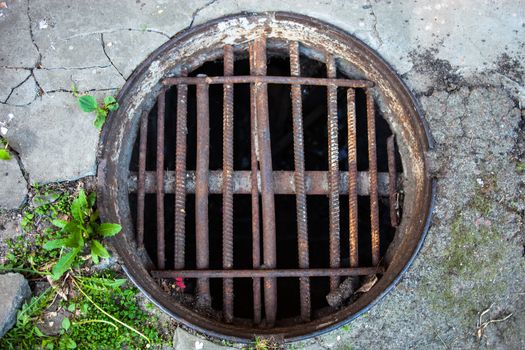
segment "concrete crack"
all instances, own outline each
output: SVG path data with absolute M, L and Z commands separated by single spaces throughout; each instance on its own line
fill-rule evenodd
M 65 40 L 68 40 L 74 38 L 89 36 L 89 35 L 106 34 L 116 33 L 124 31 L 140 32 L 144 33 L 145 32 L 158 34 L 170 39 L 171 37 L 170 35 L 160 30 L 152 28 L 139 29 L 137 28 L 117 28 L 117 29 L 97 31 L 90 32 L 86 32 L 75 34 L 65 38 Z
M 101 40 L 102 48 L 105 55 L 109 61 L 110 63 L 118 73 L 123 79 L 125 82 L 126 80 L 126 78 L 124 76 L 116 66 L 111 59 L 106 50 L 104 39 L 104 33 L 102 33 L 100 34 Z
M 23 85 L 32 75 L 32 73 L 30 73 L 25 79 L 18 84 L 12 88 L 6 99 L 2 102 L 4 104 L 8 104 L 8 101 L 9 99 L 16 89 Z
M 155 33 L 163 36 L 169 39 L 172 37 L 168 35 L 168 34 L 159 30 L 147 28 L 148 29 L 137 29 L 129 28 L 126 30 L 131 31 L 137 31 L 144 32 Z
M 30 0 L 27 0 L 27 15 L 29 22 L 29 32 L 33 46 L 34 46 L 38 54 L 38 57 L 36 63 L 35 62 L 35 67 L 37 67 L 41 65 L 42 55 L 40 51 L 39 47 L 35 40 L 34 35 L 32 28 L 32 19 L 30 13 Z
M 114 87 L 116 88 L 111 88 L 95 89 L 91 89 L 79 91 L 77 92 L 81 94 L 88 92 L 98 92 L 115 91 L 119 89 L 120 88 Z M 44 92 L 47 94 L 61 92 L 69 93 L 73 94 L 73 90 L 65 89 L 54 89 L 52 90 L 48 90 Z
M 31 191 L 30 178 L 28 171 L 26 170 L 22 160 L 18 151 L 10 145 L 10 152 L 14 159 L 16 160 L 23 177 L 26 183 L 26 186 L 29 193 L 30 189 Z M 26 194 L 26 198 L 27 200 L 27 196 Z
M 190 23 L 188 27 L 186 28 L 188 29 L 192 28 L 193 25 L 196 18 L 199 13 L 199 12 L 213 4 L 219 0 L 212 0 L 210 1 L 209 1 L 204 5 L 196 9 L 192 14 L 192 18 Z
M 37 69 L 44 71 L 65 70 L 84 70 L 100 68 L 107 68 L 112 67 L 111 63 L 106 65 L 98 65 L 79 67 L 42 67 Z M 31 71 L 36 68 L 29 67 L 9 66 L 0 66 L 1 69 L 14 69 Z
M 373 35 L 379 43 L 378 49 L 379 48 L 383 45 L 383 41 L 381 38 L 377 29 L 378 20 L 373 8 L 372 1 L 370 0 L 368 0 L 368 4 L 370 9 L 370 14 L 373 18 L 374 22 L 373 21 L 372 29 Z
M 106 65 L 97 65 L 81 67 L 61 67 L 41 68 L 41 70 L 51 71 L 58 70 L 84 70 L 100 68 L 108 68 L 113 66 L 110 64 Z

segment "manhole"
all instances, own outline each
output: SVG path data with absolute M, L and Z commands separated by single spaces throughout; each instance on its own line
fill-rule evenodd
M 111 116 L 102 136 L 99 170 L 100 211 L 104 220 L 122 223 L 123 233 L 113 241 L 130 277 L 148 297 L 176 319 L 197 330 L 224 338 L 247 341 L 257 335 L 278 337 L 288 341 L 310 337 L 342 325 L 362 313 L 391 289 L 416 255 L 426 232 L 433 192 L 424 157 L 430 145 L 412 96 L 386 63 L 361 42 L 332 26 L 307 17 L 286 13 L 240 15 L 219 19 L 179 34 L 152 54 L 134 73 L 119 94 L 120 109 Z M 182 291 L 173 287 L 177 278 L 182 276 L 187 287 Z

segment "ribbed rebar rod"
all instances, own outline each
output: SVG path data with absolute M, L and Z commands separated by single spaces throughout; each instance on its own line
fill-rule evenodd
M 209 85 L 200 83 L 197 87 L 197 145 L 196 168 L 195 207 L 196 233 L 196 265 L 197 269 L 207 269 L 209 266 L 209 243 L 208 220 L 208 187 L 209 165 Z M 211 302 L 209 280 L 206 278 L 200 278 L 197 282 L 197 303 L 202 307 L 211 307 Z
M 305 171 L 305 190 L 307 195 L 327 195 L 329 192 L 329 178 L 326 171 Z M 256 169 L 253 173 L 255 180 L 252 181 L 252 171 L 234 171 L 233 176 L 233 190 L 235 194 L 251 194 L 253 190 L 258 192 L 257 181 L 258 173 Z M 291 171 L 273 171 L 274 194 L 295 194 L 295 172 Z M 221 194 L 223 191 L 223 170 L 213 170 L 209 172 L 209 194 Z M 357 194 L 360 196 L 368 196 L 370 184 L 368 171 L 357 171 Z M 388 172 L 378 172 L 377 176 L 378 182 L 378 195 L 389 197 L 389 176 Z M 145 178 L 145 193 L 156 193 L 156 173 L 147 171 Z M 165 171 L 164 188 L 164 193 L 174 193 L 175 177 L 175 171 Z M 349 172 L 343 171 L 339 171 L 339 186 L 340 194 L 344 195 L 348 194 L 349 177 Z M 186 193 L 190 194 L 195 192 L 195 171 L 186 171 Z M 131 172 L 128 182 L 128 188 L 130 193 L 137 192 L 137 172 Z
M 340 225 L 339 184 L 339 161 L 338 138 L 338 122 L 337 99 L 337 87 L 335 84 L 327 85 L 327 98 L 328 114 L 327 119 L 328 141 L 328 158 L 329 180 L 329 234 L 330 268 L 336 268 L 340 266 Z M 332 54 L 326 54 L 327 78 L 336 78 L 336 62 Z M 339 276 L 332 276 L 330 279 L 330 290 L 333 291 L 339 286 Z
M 389 184 L 389 203 L 391 226 L 396 227 L 398 226 L 397 205 L 397 200 L 396 196 L 397 192 L 397 175 L 395 155 L 395 137 L 396 136 L 392 135 L 387 138 L 387 154 L 388 162 Z
M 137 244 L 138 248 L 144 248 L 144 229 L 145 191 L 146 169 L 147 145 L 148 119 L 148 112 L 144 111 L 141 115 L 140 123 L 139 142 L 139 161 L 138 180 L 137 187 L 138 185 L 137 198 Z
M 233 122 L 234 124 L 233 109 L 234 98 L 233 91 L 233 84 L 225 84 L 223 88 L 224 92 L 223 113 L 223 269 L 233 269 L 233 165 L 233 136 Z M 223 313 L 226 322 L 230 323 L 233 319 L 233 302 L 234 294 L 233 281 L 230 277 L 223 280 Z M 231 45 L 224 46 L 224 76 L 232 76 L 234 73 L 234 51 Z
M 334 84 L 341 87 L 362 88 L 367 88 L 375 86 L 372 82 L 364 80 L 335 79 L 330 77 L 326 78 L 300 77 L 274 76 L 255 76 L 251 75 L 249 76 L 236 76 L 190 77 L 177 77 L 167 78 L 162 81 L 163 84 L 167 86 L 179 84 L 191 84 L 195 85 L 202 84 L 222 84 L 231 83 L 235 84 L 250 83 L 281 84 L 297 84 L 315 86 L 328 86 Z
M 264 263 L 267 268 L 276 268 L 276 246 L 275 211 L 272 164 L 270 134 L 268 99 L 267 83 L 257 82 L 255 85 L 255 93 L 257 116 L 258 148 L 258 152 L 261 180 L 261 188 L 263 223 L 263 257 Z M 266 321 L 268 326 L 273 326 L 276 318 L 277 304 L 277 284 L 275 278 L 269 277 L 264 279 L 264 292 Z M 266 47 L 266 38 L 262 36 L 254 40 L 253 59 L 254 61 L 255 75 L 261 76 L 265 76 L 267 70 Z
M 257 145 L 258 141 L 257 122 L 256 93 L 255 85 L 253 82 L 250 87 L 250 103 L 251 157 L 250 190 L 251 194 L 252 224 L 252 247 L 253 269 L 259 269 L 261 264 L 260 239 L 260 227 L 259 204 L 258 174 Z M 254 323 L 261 324 L 262 312 L 261 287 L 261 278 L 253 278 L 253 285 Z M 251 74 L 255 74 L 254 51 L 253 44 L 249 47 L 250 53 L 249 57 L 250 65 L 250 70 Z
M 350 267 L 356 267 L 359 265 L 358 254 L 358 215 L 357 178 L 358 174 L 357 169 L 357 153 L 356 132 L 355 91 L 352 89 L 347 89 L 347 97 L 348 149 L 348 189 L 349 211 L 349 251 Z
M 207 269 L 201 270 L 157 270 L 151 271 L 151 275 L 155 278 L 175 278 L 182 275 L 189 278 L 236 278 L 271 277 L 275 278 L 290 277 L 314 277 L 339 276 L 365 276 L 373 274 L 380 274 L 384 273 L 384 269 L 381 265 L 376 267 L 339 268 L 321 268 L 299 269 L 283 269 L 233 270 L 211 270 Z
M 176 134 L 175 185 L 175 212 L 174 218 L 175 236 L 174 243 L 175 247 L 174 262 L 175 269 L 182 269 L 185 265 L 185 228 L 186 206 L 186 188 L 185 184 L 186 178 L 186 164 L 187 142 L 187 97 L 188 89 L 187 85 L 181 84 L 177 86 L 177 111 Z M 186 76 L 187 70 L 182 68 L 181 75 Z
M 301 85 L 291 85 L 292 112 L 294 141 L 294 165 L 295 169 L 294 176 L 296 199 L 297 230 L 298 242 L 298 263 L 300 268 L 309 268 L 309 262 L 308 232 L 307 225 L 307 206 L 305 186 L 305 170 L 304 147 L 302 104 Z M 308 277 L 300 277 L 300 297 L 301 317 L 303 321 L 309 321 L 311 310 L 310 295 L 310 283 Z M 300 76 L 299 46 L 298 42 L 291 42 L 289 47 L 290 65 L 290 71 L 292 76 Z
M 377 166 L 376 143 L 375 118 L 374 100 L 371 91 L 367 89 L 366 94 L 367 118 L 368 142 L 369 173 L 370 193 L 370 205 L 371 229 L 372 264 L 376 267 L 379 263 L 380 259 L 379 217 L 378 201 L 377 180 Z
M 157 130 L 156 165 L 156 181 L 157 185 L 156 198 L 157 220 L 157 265 L 159 269 L 165 269 L 165 233 L 164 210 L 164 188 L 163 184 L 164 174 L 164 150 L 165 128 L 165 95 L 166 91 L 163 87 L 158 97 L 157 108 Z

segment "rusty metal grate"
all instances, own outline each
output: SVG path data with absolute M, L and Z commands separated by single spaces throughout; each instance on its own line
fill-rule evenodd
M 339 55 L 328 47 L 314 46 L 307 38 L 290 40 L 275 28 L 284 27 L 296 34 L 297 29 L 287 21 L 334 32 L 324 24 L 295 15 L 280 14 L 281 18 L 261 15 L 234 17 L 237 27 L 243 19 L 262 28 L 248 39 L 241 34 L 238 40 L 195 53 L 201 60 L 173 62 L 162 76 L 151 71 L 152 62 L 146 62 L 149 72 L 139 70 L 134 76 L 159 76 L 155 98 L 136 109 L 138 102 L 128 95 L 128 104 L 133 107 L 136 142 L 132 153 L 134 137 L 125 137 L 121 127 L 110 125 L 115 130 L 107 132 L 100 167 L 100 187 L 104 203 L 113 196 L 118 204 L 101 208 L 103 215 L 116 216 L 128 229 L 126 240 L 115 244 L 131 277 L 156 302 L 178 318 L 208 333 L 244 340 L 254 334 L 279 335 L 286 339 L 309 335 L 347 321 L 388 289 L 416 252 L 430 206 L 430 187 L 424 167 L 424 153 L 412 155 L 414 149 L 424 149 L 426 138 L 416 110 L 402 84 L 388 91 L 388 78 L 399 84 L 387 67 L 382 78 L 367 70 L 366 64 L 378 64 L 378 59 L 365 49 L 359 57 Z M 273 85 L 287 86 L 289 90 L 291 142 L 287 170 L 275 169 L 275 145 L 271 123 L 269 88 Z M 305 87 L 320 87 L 326 103 L 324 144 L 308 144 L 304 131 L 312 127 L 304 115 Z M 311 298 L 325 282 L 327 292 L 336 293 L 349 286 L 355 292 L 366 276 L 375 276 L 380 279 L 370 291 L 346 296 L 341 304 L 329 306 Z M 276 216 L 278 197 L 294 196 L 293 235 L 282 235 L 288 229 L 277 227 L 282 223 Z M 321 211 L 310 198 L 328 198 L 326 231 L 311 227 L 312 212 Z M 301 61 L 308 54 L 324 67 L 324 76 L 303 76 Z M 307 169 L 306 152 L 313 149 L 324 149 L 326 163 L 318 170 Z M 242 210 L 249 226 L 236 226 L 235 207 L 240 195 L 250 196 L 250 210 Z M 243 121 L 236 111 L 240 102 L 235 94 L 243 86 L 249 91 L 248 120 Z M 283 239 L 296 246 L 289 251 L 296 261 L 284 264 L 279 261 L 277 252 Z M 285 62 L 289 75 L 268 75 L 268 64 L 275 56 Z M 160 288 L 177 277 L 186 278 L 190 287 L 184 292 Z M 196 69 L 211 61 L 222 66 L 222 75 L 208 76 Z M 412 200 L 422 196 L 427 201 L 420 203 L 421 214 L 403 206 L 402 196 Z M 194 39 L 219 28 L 229 28 L 218 21 L 193 31 Z M 353 79 L 342 73 L 353 59 L 364 72 Z M 112 149 L 121 149 L 127 147 L 122 162 L 114 162 Z M 241 60 L 247 60 L 249 74 L 234 74 Z M 234 165 L 239 152 L 248 154 L 245 168 Z M 184 49 L 191 36 L 187 34 L 171 47 Z M 251 249 L 250 267 L 237 258 Z M 280 310 L 298 299 L 299 308 L 293 312 Z M 246 136 L 244 146 L 235 143 L 240 128 Z M 321 263 L 314 257 L 326 248 L 328 258 Z M 211 106 L 219 97 L 222 108 L 220 115 Z M 251 292 L 239 285 L 238 280 L 251 281 Z M 290 281 L 290 292 L 278 286 L 280 280 Z M 385 122 L 382 113 L 404 116 Z M 401 119 L 416 116 L 408 125 L 400 127 Z M 122 139 L 110 142 L 107 135 L 118 135 Z M 402 143 L 411 138 L 419 143 L 407 146 Z M 397 94 L 403 97 L 389 104 L 388 99 Z M 312 239 L 313 234 L 326 240 L 326 244 Z M 361 158 L 368 169 L 357 169 Z M 221 159 L 221 165 L 211 164 L 210 159 Z M 220 221 L 212 216 L 217 211 L 220 206 Z M 117 166 L 131 164 L 129 172 Z M 375 99 L 378 94 L 386 95 L 385 101 Z M 383 129 L 377 135 L 378 119 Z M 238 244 L 240 239 L 251 246 Z

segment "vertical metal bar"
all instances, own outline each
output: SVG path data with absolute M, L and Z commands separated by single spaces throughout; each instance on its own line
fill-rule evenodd
M 176 134 L 175 187 L 175 237 L 174 241 L 175 247 L 174 263 L 175 269 L 183 269 L 185 265 L 185 238 L 186 196 L 186 189 L 185 185 L 186 179 L 186 165 L 187 131 L 187 85 L 181 84 L 177 86 L 177 111 Z M 187 71 L 183 68 L 181 72 L 181 76 L 187 76 Z
M 328 116 L 327 120 L 328 138 L 329 186 L 329 218 L 330 234 L 329 238 L 330 260 L 330 267 L 340 267 L 340 216 L 339 193 L 339 161 L 338 138 L 338 124 L 337 101 L 337 87 L 335 84 L 327 85 L 327 94 Z M 336 78 L 336 65 L 334 57 L 330 54 L 326 54 L 327 78 Z M 333 292 L 339 285 L 339 276 L 334 276 L 330 278 L 330 288 Z
M 391 227 L 398 227 L 397 206 L 396 194 L 397 190 L 397 173 L 395 157 L 395 136 L 393 135 L 387 138 L 387 152 L 388 162 L 389 184 L 389 201 L 390 213 Z
M 253 268 L 258 270 L 261 264 L 260 249 L 260 228 L 259 205 L 258 173 L 257 148 L 257 122 L 256 95 L 255 84 L 250 84 L 250 111 L 251 133 L 251 179 L 252 233 L 252 246 Z M 254 324 L 260 324 L 262 316 L 261 295 L 261 278 L 253 278 L 253 292 L 254 314 Z M 249 58 L 251 75 L 255 72 L 253 45 L 249 45 L 250 56 Z
M 223 269 L 233 269 L 233 167 L 233 139 L 234 135 L 233 130 L 233 103 L 234 99 L 233 90 L 233 84 L 224 84 L 223 131 Z M 223 281 L 223 309 L 224 317 L 226 322 L 232 322 L 233 318 L 233 279 L 226 277 Z M 234 54 L 232 45 L 226 45 L 224 48 L 224 76 L 232 76 L 234 72 Z
M 209 85 L 205 84 L 197 84 L 197 148 L 196 171 L 195 205 L 196 227 L 196 265 L 197 269 L 205 269 L 209 267 L 209 243 L 208 220 L 208 188 L 209 166 Z M 197 302 L 199 306 L 206 307 L 211 306 L 211 302 L 209 284 L 209 278 L 199 278 L 197 282 Z
M 372 263 L 375 267 L 379 264 L 380 258 L 379 226 L 378 198 L 377 179 L 377 167 L 376 144 L 375 119 L 374 101 L 371 91 L 367 89 L 366 93 L 367 111 L 368 146 L 369 174 L 370 191 L 369 189 L 370 199 L 371 231 Z
M 349 215 L 349 247 L 350 267 L 358 267 L 358 231 L 357 182 L 357 161 L 356 130 L 355 95 L 355 90 L 350 88 L 347 91 L 347 103 L 348 133 L 348 168 L 349 174 L 348 179 Z
M 294 164 L 295 170 L 294 174 L 296 201 L 298 248 L 299 268 L 309 268 L 309 251 L 308 240 L 307 217 L 307 207 L 305 185 L 305 170 L 304 147 L 301 86 L 293 84 L 291 88 L 294 146 Z M 304 321 L 309 321 L 311 312 L 310 299 L 310 282 L 308 277 L 300 277 L 300 293 L 301 319 Z M 291 76 L 300 76 L 299 46 L 298 42 L 291 42 L 289 48 Z
M 262 210 L 263 216 L 263 257 L 265 268 L 276 268 L 276 243 L 275 220 L 275 211 L 273 181 L 269 117 L 267 83 L 255 83 L 257 118 L 258 144 L 258 150 L 261 180 Z M 269 326 L 273 325 L 275 321 L 277 308 L 277 287 L 276 278 L 273 277 L 269 278 L 264 278 L 264 292 L 266 321 Z M 266 75 L 266 38 L 262 36 L 254 40 L 254 74 L 263 76 Z
M 157 108 L 157 128 L 156 169 L 156 175 L 157 193 L 156 197 L 157 217 L 157 267 L 161 270 L 165 268 L 165 239 L 164 204 L 164 149 L 165 127 L 165 95 L 166 91 L 163 87 L 158 97 Z
M 146 161 L 147 151 L 147 142 L 148 120 L 148 112 L 144 111 L 141 115 L 140 124 L 139 157 L 138 185 L 137 200 L 137 245 L 139 249 L 144 247 L 144 226 L 145 192 Z

